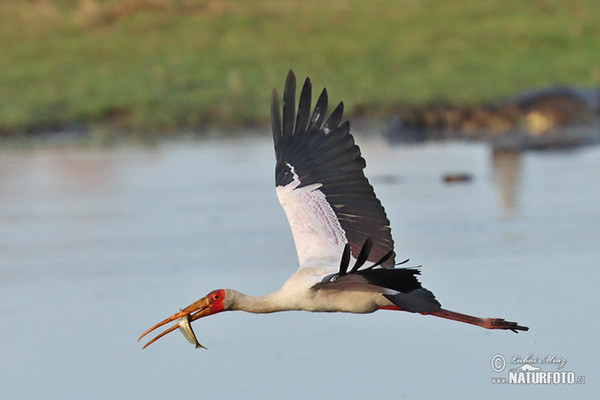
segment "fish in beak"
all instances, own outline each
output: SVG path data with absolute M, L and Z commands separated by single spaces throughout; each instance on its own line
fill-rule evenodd
M 199 343 L 193 330 L 190 323 L 191 317 L 189 314 L 184 317 L 180 317 L 178 326 L 180 331 L 183 335 L 191 344 L 195 345 L 195 348 L 202 348 L 206 349 L 207 348 Z
M 212 291 L 210 294 L 186 307 L 173 315 L 158 323 L 146 331 L 138 338 L 138 342 L 149 333 L 175 320 L 179 320 L 179 322 L 170 327 L 145 344 L 142 348 L 145 348 L 167 334 L 179 328 L 185 338 L 197 348 L 205 348 L 198 341 L 190 323 L 203 317 L 223 311 L 223 301 L 225 294 L 223 289 Z

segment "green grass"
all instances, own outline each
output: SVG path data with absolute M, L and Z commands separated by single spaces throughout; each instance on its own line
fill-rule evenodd
M 457 104 L 471 104 L 498 99 L 532 87 L 557 84 L 598 85 L 600 77 L 600 4 L 597 0 L 551 1 L 496 1 L 464 0 L 460 2 L 399 0 L 362 1 L 268 0 L 209 1 L 191 0 L 36 0 L 3 0 L 0 5 L 0 133 L 7 135 L 23 132 L 60 130 L 72 126 L 152 132 L 173 132 L 210 126 L 233 127 L 267 122 L 271 87 L 281 88 L 288 68 L 293 68 L 301 79 L 309 74 L 316 88 L 327 85 L 333 101 L 344 100 L 350 113 L 359 111 L 382 115 L 402 104 L 416 105 L 442 101 Z

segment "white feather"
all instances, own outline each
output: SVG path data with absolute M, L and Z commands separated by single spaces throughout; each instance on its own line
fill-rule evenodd
M 314 184 L 299 188 L 300 181 L 292 166 L 288 164 L 291 169 L 294 179 L 287 186 L 278 186 L 275 191 L 288 219 L 292 232 L 299 260 L 300 268 L 313 267 L 327 265 L 338 266 L 344 247 L 347 242 L 346 235 L 329 203 L 326 199 L 325 194 L 320 190 L 321 184 Z

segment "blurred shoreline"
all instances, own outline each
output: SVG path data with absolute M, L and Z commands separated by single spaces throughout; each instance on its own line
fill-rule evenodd
M 43 0 L 29 1 L 7 0 L 0 3 L 0 137 L 44 136 L 57 132 L 104 134 L 130 132 L 140 136 L 170 136 L 183 132 L 236 131 L 268 124 L 271 88 L 281 89 L 287 70 L 294 69 L 299 80 L 311 76 L 315 98 L 323 87 L 328 87 L 331 105 L 344 100 L 347 118 L 385 119 L 397 115 L 414 125 L 421 120 L 439 125 L 441 109 L 446 125 L 466 110 L 481 110 L 520 92 L 557 85 L 592 90 L 600 85 L 600 71 L 596 57 L 600 42 L 600 3 L 592 0 L 575 0 L 566 5 L 541 0 L 493 2 L 467 0 L 456 4 L 451 2 L 375 1 L 322 2 L 310 0 L 304 2 L 167 0 Z M 546 126 L 549 118 L 529 118 L 537 130 Z M 461 118 L 472 126 L 473 119 Z

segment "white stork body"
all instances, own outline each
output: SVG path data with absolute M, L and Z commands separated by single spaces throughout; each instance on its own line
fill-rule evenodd
M 283 311 L 338 312 L 361 313 L 370 313 L 375 311 L 383 305 L 393 305 L 381 296 L 381 290 L 374 288 L 370 290 L 358 285 L 355 289 L 350 286 L 343 288 L 327 290 L 310 290 L 310 286 L 305 283 L 312 281 L 315 273 L 320 269 L 304 269 L 291 276 L 279 291 L 263 296 L 249 296 L 231 289 L 225 289 L 225 299 L 229 298 L 228 310 L 238 310 L 253 313 L 269 313 Z M 383 299 L 385 304 L 378 304 L 378 299 Z
M 230 289 L 218 289 L 146 331 L 140 338 L 158 327 L 179 318 L 183 333 L 200 347 L 188 322 L 226 310 L 240 310 L 253 313 L 267 313 L 292 310 L 323 312 L 371 313 L 379 309 L 401 310 L 446 318 L 494 329 L 527 330 L 528 328 L 500 319 L 482 319 L 442 309 L 432 293 L 421 286 L 417 278 L 419 270 L 408 268 L 398 268 L 395 262 L 390 223 L 383 208 L 363 172 L 365 162 L 349 130 L 349 122 L 341 123 L 343 104 L 339 104 L 325 122 L 327 91 L 323 90 L 311 115 L 311 86 L 309 78 L 304 82 L 296 114 L 296 81 L 291 70 L 287 76 L 283 98 L 283 115 L 280 114 L 279 96 L 274 89 L 271 113 L 276 159 L 276 193 L 288 219 L 298 254 L 299 268 L 283 285 L 280 290 L 265 296 L 252 297 Z M 179 326 L 175 325 L 147 343 L 145 347 Z

